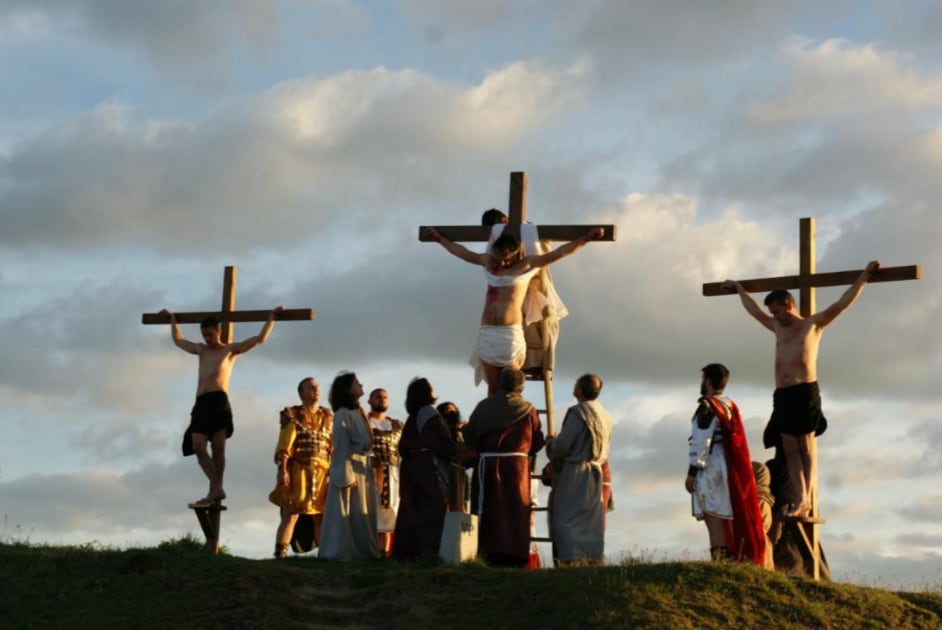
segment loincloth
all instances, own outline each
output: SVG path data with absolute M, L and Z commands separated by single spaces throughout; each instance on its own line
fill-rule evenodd
M 518 325 L 503 326 L 489 325 L 480 325 L 476 349 L 469 363 L 475 368 L 476 384 L 480 383 L 483 379 L 483 373 L 482 362 L 498 367 L 513 366 L 517 367 L 522 366 L 526 356 L 527 347 L 522 326 Z
M 215 391 L 202 394 L 198 396 L 191 412 L 191 421 L 184 435 L 182 449 L 184 456 L 193 455 L 191 435 L 195 433 L 211 436 L 220 431 L 225 431 L 227 440 L 234 433 L 232 413 L 227 393 L 223 391 Z
M 823 434 L 827 427 L 827 421 L 822 412 L 819 387 L 816 381 L 776 389 L 773 396 L 773 410 L 770 422 L 771 427 L 778 432 L 790 435 L 803 435 L 814 432 L 816 436 Z

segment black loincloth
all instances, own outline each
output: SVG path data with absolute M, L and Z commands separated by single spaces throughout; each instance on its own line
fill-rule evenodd
M 219 431 L 225 431 L 227 440 L 234 433 L 232 413 L 227 393 L 223 391 L 214 391 L 202 394 L 198 396 L 191 412 L 191 421 L 183 436 L 182 451 L 184 456 L 193 455 L 192 434 L 197 433 L 211 436 Z
M 776 389 L 773 396 L 773 410 L 768 427 L 777 432 L 792 435 L 803 435 L 814 432 L 816 436 L 823 434 L 827 427 L 827 421 L 822 411 L 820 393 L 817 382 L 810 382 Z

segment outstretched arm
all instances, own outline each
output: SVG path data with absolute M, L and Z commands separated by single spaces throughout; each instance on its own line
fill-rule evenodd
M 819 328 L 823 328 L 833 321 L 856 300 L 861 293 L 864 286 L 878 269 L 880 265 L 878 261 L 871 261 L 861 273 L 855 281 L 843 294 L 836 302 L 813 316 L 814 322 Z
M 444 237 L 434 228 L 429 228 L 426 232 L 427 238 L 442 245 L 448 252 L 464 261 L 482 266 L 486 265 L 487 259 L 487 254 L 476 253 L 457 243 L 452 242 Z
M 530 268 L 542 267 L 547 266 L 557 261 L 574 253 L 583 247 L 589 242 L 593 240 L 598 240 L 604 236 L 604 228 L 593 228 L 583 236 L 542 255 L 527 257 L 522 264 L 526 265 Z
M 732 280 L 726 280 L 723 284 L 723 288 L 728 291 L 735 290 L 738 294 L 742 304 L 746 311 L 762 325 L 768 329 L 774 331 L 774 321 L 770 314 L 765 312 L 746 290 L 742 286 L 740 282 Z
M 171 325 L 171 333 L 174 344 L 181 349 L 191 354 L 198 354 L 199 350 L 198 344 L 188 341 L 184 337 L 173 312 L 166 308 L 159 312 L 169 316 Z
M 249 351 L 265 342 L 268 338 L 273 328 L 276 315 L 284 311 L 283 306 L 276 306 L 270 313 L 262 329 L 258 335 L 246 339 L 242 341 L 233 343 L 231 347 L 233 354 L 241 354 Z

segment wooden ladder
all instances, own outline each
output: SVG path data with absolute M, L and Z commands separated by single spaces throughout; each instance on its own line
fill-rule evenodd
M 553 381 L 553 370 L 541 368 L 524 369 L 527 381 L 543 382 L 544 398 L 544 407 L 536 409 L 542 420 L 545 419 L 544 428 L 547 435 L 554 432 Z M 530 505 L 532 512 L 543 512 L 547 514 L 547 536 L 539 536 L 531 535 L 531 543 L 552 543 L 553 541 L 550 535 L 549 518 L 549 505 L 534 506 Z M 541 472 L 535 472 L 537 462 L 540 457 L 536 456 L 531 463 L 531 480 L 538 479 L 542 482 L 544 478 Z

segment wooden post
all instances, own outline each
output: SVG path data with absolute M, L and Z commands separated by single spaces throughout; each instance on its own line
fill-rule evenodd
M 747 292 L 765 292 L 777 289 L 799 289 L 799 313 L 804 319 L 816 312 L 815 288 L 853 284 L 860 275 L 861 270 L 846 271 L 818 274 L 815 267 L 815 223 L 812 217 L 799 219 L 799 275 L 739 281 L 741 285 Z M 819 517 L 817 475 L 809 481 L 812 498 L 812 510 L 808 517 L 792 517 L 785 519 L 795 521 L 806 545 L 813 558 L 813 576 L 816 581 L 820 580 L 820 548 L 817 526 L 827 521 Z M 919 265 L 898 267 L 882 267 L 869 279 L 868 283 L 875 283 L 919 279 L 921 272 Z M 703 283 L 702 291 L 704 296 L 736 295 L 735 289 L 730 291 L 723 287 L 724 282 Z M 818 451 L 815 447 L 814 458 Z
M 196 503 L 191 503 L 187 506 L 193 510 L 197 517 L 205 538 L 204 550 L 216 555 L 219 549 L 220 521 L 220 513 L 228 509 L 219 502 L 215 502 L 210 505 Z

